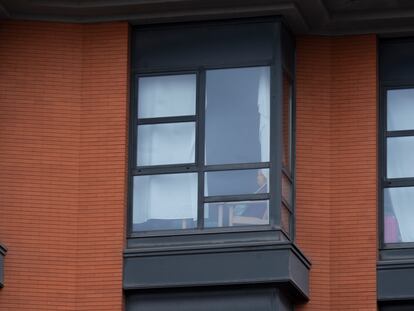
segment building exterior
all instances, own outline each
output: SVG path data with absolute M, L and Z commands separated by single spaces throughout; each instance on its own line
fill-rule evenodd
M 414 209 L 411 205 L 414 186 L 414 5 L 408 1 L 312 0 L 215 1 L 175 0 L 143 1 L 45 1 L 0 0 L 0 310 L 178 310 L 296 310 L 311 311 L 336 310 L 414 310 Z

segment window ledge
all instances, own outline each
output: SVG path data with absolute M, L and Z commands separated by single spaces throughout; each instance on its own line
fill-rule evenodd
M 123 285 L 125 290 L 136 290 L 170 288 L 241 285 L 249 285 L 268 284 L 286 290 L 295 302 L 303 302 L 308 300 L 309 292 L 309 276 L 310 262 L 294 244 L 285 242 L 281 243 L 263 243 L 259 243 L 241 246 L 225 247 L 218 245 L 214 248 L 198 248 L 175 250 L 158 249 L 136 250 L 128 249 L 124 254 L 124 274 Z
M 412 285 L 412 281 L 414 278 L 414 259 L 401 259 L 399 260 L 389 260 L 379 261 L 377 264 L 377 288 L 378 302 L 397 301 L 414 300 L 414 289 Z
M 7 249 L 5 246 L 0 243 L 0 287 L 1 289 L 4 285 L 4 256 L 6 255 Z

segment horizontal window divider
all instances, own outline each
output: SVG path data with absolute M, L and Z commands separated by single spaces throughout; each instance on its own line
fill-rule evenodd
M 132 169 L 132 175 L 152 175 L 159 174 L 180 173 L 195 172 L 199 172 L 199 171 L 198 167 L 194 164 L 185 164 L 181 165 L 180 164 L 176 165 L 171 165 L 147 167 L 138 168 Z
M 289 203 L 284 199 L 282 197 L 282 202 L 283 206 L 284 206 L 288 209 L 291 214 L 293 214 L 293 210 Z
M 411 178 L 406 178 L 390 179 L 386 179 L 384 182 L 384 186 L 385 188 L 398 187 L 410 187 L 414 186 L 414 177 L 409 177 Z
M 285 168 L 282 168 L 282 172 L 284 176 L 288 179 L 290 183 L 293 183 L 293 180 L 291 176 Z
M 128 234 L 128 238 L 156 237 L 161 237 L 193 235 L 207 235 L 211 234 L 214 235 L 227 233 L 240 234 L 244 232 L 254 232 L 273 231 L 280 230 L 280 226 L 271 226 L 269 224 L 265 225 L 251 225 L 247 226 L 227 227 L 204 228 L 200 229 L 195 228 L 191 229 L 162 230 L 146 231 L 138 231 L 132 232 Z
M 139 78 L 152 77 L 169 76 L 184 75 L 197 75 L 198 71 L 197 72 L 198 68 L 190 67 L 183 67 L 179 69 L 175 70 L 171 70 L 170 66 L 167 68 L 163 68 L 162 71 L 158 71 L 151 68 L 146 70 L 144 69 L 139 70 L 133 69 L 132 72 L 133 73 Z
M 270 199 L 270 194 L 268 193 L 259 193 L 261 194 L 230 195 L 210 196 L 204 198 L 204 203 L 225 202 L 230 202 L 249 201 L 266 200 Z
M 257 169 L 264 168 L 270 168 L 270 163 L 268 162 L 257 162 L 255 163 L 251 163 L 231 164 L 211 165 L 207 165 L 204 170 L 207 172 L 212 171 L 216 171 L 237 170 Z
M 395 243 L 383 243 L 382 248 L 381 246 L 380 250 L 399 249 L 410 249 L 408 248 L 414 249 L 414 242 L 399 242 Z
M 414 130 L 398 130 L 396 131 L 387 131 L 386 134 L 387 137 L 399 137 L 414 136 Z
M 137 124 L 139 125 L 154 124 L 171 123 L 190 122 L 195 122 L 198 118 L 194 115 L 190 116 L 182 116 L 166 117 L 146 118 L 140 118 L 137 120 Z
M 210 64 L 201 64 L 196 66 L 182 67 L 178 66 L 156 67 L 152 67 L 148 69 L 142 68 L 141 69 L 137 68 L 132 69 L 132 73 L 140 77 L 156 76 L 167 75 L 195 74 L 199 71 L 211 70 L 222 69 L 231 69 L 251 67 L 256 67 L 271 66 L 273 63 L 273 59 L 269 58 L 266 60 L 256 60 L 241 62 L 234 62 L 232 63 L 228 62 L 220 63 L 216 62 L 214 65 Z

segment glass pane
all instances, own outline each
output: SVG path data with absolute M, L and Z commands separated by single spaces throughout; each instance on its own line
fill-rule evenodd
M 196 91 L 196 74 L 189 74 L 187 75 L 173 75 L 163 76 L 145 77 L 139 78 L 138 103 L 138 118 L 149 118 L 173 116 L 195 115 Z
M 289 79 L 285 73 L 283 81 L 283 154 L 282 163 L 284 168 L 291 172 L 291 126 L 292 92 L 292 87 Z
M 270 109 L 270 76 L 268 67 L 254 67 L 248 68 L 209 70 L 206 75 L 206 114 L 205 149 L 206 164 L 218 164 L 264 162 L 269 161 Z
M 387 91 L 387 130 L 389 131 L 414 129 L 414 89 L 399 89 L 397 90 L 391 90 Z
M 160 165 L 186 163 L 195 163 L 195 122 L 183 122 L 181 123 L 170 123 L 162 124 L 140 125 L 138 126 L 137 161 L 138 166 Z
M 245 170 L 223 171 L 209 172 L 205 173 L 205 196 L 230 195 L 246 194 L 265 193 L 269 193 L 268 187 L 269 169 L 255 169 L 253 170 Z
M 287 207 L 283 204 L 281 206 L 281 227 L 289 236 L 290 232 L 290 222 L 291 214 Z
M 133 195 L 133 231 L 139 231 L 174 229 L 196 228 L 197 218 L 197 173 L 183 173 L 179 174 L 166 174 L 160 175 L 134 176 Z
M 388 188 L 384 189 L 384 239 L 385 243 L 410 242 L 414 242 L 414 187 L 400 187 L 396 188 Z
M 292 187 L 291 183 L 287 177 L 282 173 L 282 197 L 291 207 L 292 205 Z
M 239 202 L 224 202 L 206 203 L 204 206 L 204 223 L 206 228 L 213 227 L 226 227 L 237 226 L 260 225 L 265 225 L 269 224 L 269 208 L 268 201 L 243 201 Z
M 413 163 L 414 155 L 414 137 L 394 137 L 390 138 L 387 138 L 387 178 L 393 178 L 414 177 L 414 167 Z

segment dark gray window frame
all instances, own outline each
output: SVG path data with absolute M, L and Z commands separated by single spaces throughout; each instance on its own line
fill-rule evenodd
M 208 240 L 250 240 L 261 236 L 266 240 L 275 233 L 277 234 L 272 239 L 283 241 L 294 240 L 294 195 L 295 191 L 294 182 L 295 166 L 294 155 L 294 127 L 295 102 L 294 93 L 295 86 L 294 71 L 294 43 L 288 31 L 279 17 L 267 17 L 202 23 L 208 25 L 221 25 L 255 23 L 274 23 L 276 35 L 272 44 L 274 49 L 272 57 L 268 59 L 257 60 L 252 62 L 229 62 L 213 64 L 200 64 L 196 67 L 192 66 L 186 67 L 168 66 L 153 68 L 140 68 L 134 56 L 140 54 L 135 48 L 135 30 L 133 29 L 131 68 L 131 90 L 129 161 L 129 183 L 127 218 L 128 248 L 158 246 L 173 240 L 178 244 L 185 244 L 191 239 L 195 244 Z M 203 150 L 205 142 L 199 143 L 204 137 L 204 113 L 203 109 L 205 81 L 205 71 L 211 69 L 240 68 L 257 66 L 270 66 L 271 96 L 271 126 L 270 161 L 266 163 L 232 164 L 204 166 Z M 136 232 L 132 231 L 132 210 L 133 180 L 134 176 L 164 173 L 177 173 L 179 172 L 197 172 L 199 181 L 198 193 L 198 220 L 196 229 L 188 229 Z M 159 121 L 185 122 L 196 121 L 196 164 L 168 165 L 145 167 L 136 167 L 136 157 L 137 125 L 154 123 Z M 145 76 L 181 74 L 195 73 L 197 77 L 196 117 L 173 117 L 150 119 L 137 119 L 137 83 L 139 77 Z M 203 224 L 202 209 L 203 202 L 212 202 L 235 199 L 239 200 L 254 199 L 252 200 L 269 199 L 269 225 L 254 225 L 243 227 L 201 228 Z M 249 168 L 269 168 L 272 172 L 269 182 L 272 186 L 269 194 L 263 194 L 207 197 L 204 201 L 203 172 L 217 170 L 251 169 Z M 281 178 L 283 173 L 282 164 L 282 84 L 284 73 L 288 76 L 292 85 L 291 139 L 291 173 L 286 175 L 292 185 L 292 205 L 288 206 L 290 213 L 290 232 L 284 232 L 281 228 Z M 148 26 L 174 29 L 179 31 L 180 27 L 191 27 L 200 23 L 188 23 L 176 25 Z M 137 30 L 141 29 L 146 26 L 139 26 Z M 281 41 L 285 42 L 282 47 Z
M 406 178 L 387 178 L 387 137 L 397 137 L 414 136 L 414 130 L 390 131 L 387 130 L 387 91 L 393 90 L 414 88 L 414 73 L 411 78 L 407 71 L 414 68 L 414 63 L 405 65 L 395 63 L 395 60 L 389 60 L 391 54 L 389 51 L 393 51 L 393 58 L 405 60 L 404 56 L 400 55 L 395 51 L 396 47 L 407 44 L 414 44 L 414 38 L 399 38 L 395 39 L 384 39 L 380 41 L 379 46 L 379 120 L 378 143 L 378 181 L 378 196 L 379 208 L 378 223 L 380 260 L 389 260 L 414 258 L 414 242 L 385 243 L 384 238 L 384 189 L 388 188 L 414 186 L 414 177 Z

